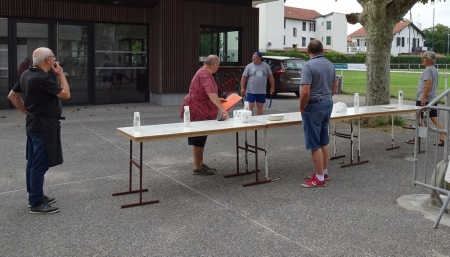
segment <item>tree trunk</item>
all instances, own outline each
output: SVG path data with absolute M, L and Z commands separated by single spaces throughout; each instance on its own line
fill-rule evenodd
M 393 29 L 397 21 L 375 14 L 368 13 L 369 19 L 366 20 L 366 23 L 364 28 L 366 32 L 366 45 L 367 49 L 366 58 L 367 65 L 366 82 L 366 102 L 365 104 L 369 106 L 387 104 L 390 102 L 390 53 L 393 37 Z
M 396 24 L 401 21 L 403 16 L 411 9 L 414 4 L 418 2 L 417 0 L 357 0 L 359 4 L 363 7 L 363 12 L 347 14 L 346 16 L 348 23 L 353 24 L 360 23 L 363 25 L 366 35 L 365 39 L 367 48 L 366 57 L 367 72 L 366 79 L 366 100 L 365 105 L 369 106 L 387 104 L 390 102 L 390 51 L 394 37 L 393 30 Z

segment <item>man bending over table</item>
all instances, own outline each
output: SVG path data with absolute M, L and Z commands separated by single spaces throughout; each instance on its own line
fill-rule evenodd
M 184 106 L 189 106 L 190 112 L 190 120 L 193 121 L 212 120 L 217 119 L 218 110 L 220 110 L 222 120 L 223 119 L 229 119 L 228 113 L 223 106 L 218 95 L 217 85 L 212 74 L 218 71 L 220 63 L 219 57 L 215 55 L 210 55 L 205 59 L 204 66 L 197 71 L 192 80 L 189 89 L 189 93 L 184 98 L 180 107 L 180 117 L 184 118 Z M 203 163 L 204 146 L 206 142 L 207 136 L 188 137 L 188 145 L 193 145 L 193 154 L 194 160 L 193 175 L 215 175 L 216 169 L 210 167 Z

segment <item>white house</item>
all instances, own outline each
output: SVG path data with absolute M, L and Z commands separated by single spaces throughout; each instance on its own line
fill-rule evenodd
M 284 32 L 282 28 L 283 26 L 283 19 L 284 1 L 282 0 L 275 1 L 256 5 L 259 10 L 259 51 L 265 52 L 268 50 L 283 50 L 284 48 L 283 40 Z
M 320 16 L 321 14 L 314 10 L 303 9 L 285 6 L 284 9 L 284 47 L 288 48 L 295 47 L 302 48 L 306 48 L 310 40 L 316 38 L 316 22 L 313 18 Z
M 255 6 L 260 9 L 259 51 L 279 50 L 288 49 L 295 47 L 305 49 L 311 39 L 318 39 L 322 41 L 325 49 L 341 52 L 347 52 L 347 22 L 344 14 L 334 12 L 326 15 L 322 15 L 314 10 L 284 6 L 284 0 L 279 0 L 274 2 L 259 4 Z
M 393 32 L 394 37 L 393 40 L 390 53 L 394 56 L 414 52 L 418 52 L 416 47 L 423 47 L 424 43 L 424 33 L 416 26 L 410 22 L 400 22 L 394 27 Z M 350 34 L 349 37 L 353 40 L 348 48 L 347 46 L 347 52 L 366 52 L 366 44 L 365 40 L 366 34 L 364 28 L 360 28 L 360 29 Z
M 316 38 L 320 40 L 323 44 L 324 48 L 339 52 L 346 52 L 347 48 L 347 22 L 345 14 L 332 12 L 328 14 L 316 17 L 314 18 L 317 22 L 316 29 Z

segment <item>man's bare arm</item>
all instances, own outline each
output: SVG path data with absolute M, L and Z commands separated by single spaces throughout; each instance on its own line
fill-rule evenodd
M 25 114 L 27 114 L 27 112 L 24 107 L 24 103 L 21 97 L 22 94 L 20 93 L 15 92 L 12 90 L 11 90 L 7 97 L 15 107 L 21 111 Z

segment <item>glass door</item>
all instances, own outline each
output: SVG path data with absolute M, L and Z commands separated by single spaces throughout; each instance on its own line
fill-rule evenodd
M 57 26 L 57 59 L 63 69 L 69 84 L 71 92 L 71 98 L 64 101 L 64 104 L 83 104 L 88 103 L 88 56 L 88 27 L 85 25 L 67 25 L 59 23 Z
M 28 66 L 32 65 L 32 54 L 35 49 L 39 47 L 48 46 L 48 24 L 31 23 L 23 22 L 17 22 L 16 26 L 17 28 L 17 44 L 16 57 L 18 67 L 17 68 L 17 72 L 15 72 L 17 79 L 21 73 L 28 62 Z M 21 65 L 23 66 L 21 70 Z
M 0 94 L 3 99 L 0 98 L 0 109 L 5 109 L 9 107 L 9 100 L 5 97 L 9 92 L 9 85 L 8 81 L 9 77 L 8 64 L 9 57 L 8 52 L 8 19 L 4 18 L 0 18 Z

